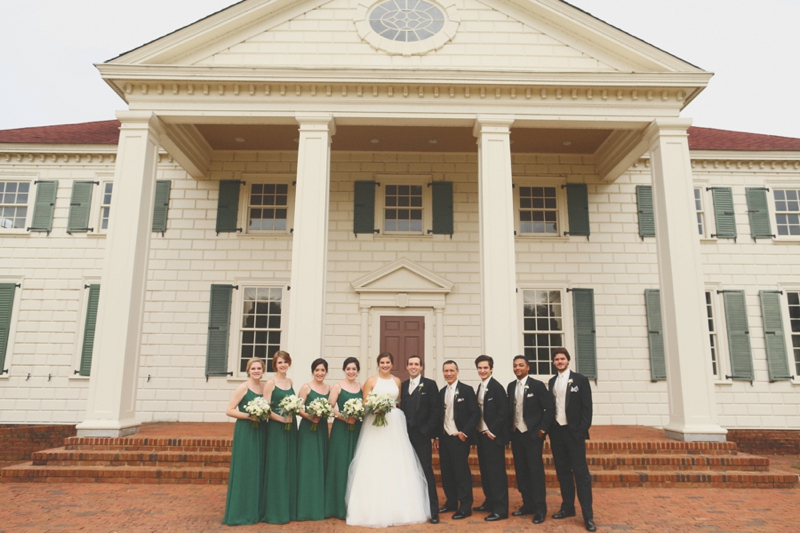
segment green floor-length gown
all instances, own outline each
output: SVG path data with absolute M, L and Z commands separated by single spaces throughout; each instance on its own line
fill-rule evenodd
M 348 470 L 354 454 L 361 427 L 361 422 L 356 422 L 354 429 L 350 431 L 347 423 L 338 419 L 334 421 L 329 440 L 327 466 L 325 482 L 325 517 L 336 517 L 342 519 L 346 519 L 346 511 L 345 496 L 348 478 Z M 362 392 L 352 393 L 342 389 L 337 401 L 338 410 L 341 412 L 346 401 L 353 398 L 362 399 Z
M 297 425 L 293 417 L 289 430 L 285 429 L 286 423 L 270 420 L 268 427 L 266 466 L 266 475 L 264 480 L 265 494 L 265 506 L 261 521 L 273 524 L 283 524 L 297 519 Z M 272 393 L 271 406 L 274 412 L 278 412 L 278 406 L 283 398 L 294 394 L 293 389 L 283 390 L 276 387 Z
M 265 475 L 267 436 L 267 421 L 262 421 L 254 428 L 251 420 L 238 419 L 235 424 L 232 449 L 225 514 L 222 523 L 229 525 L 255 524 L 259 521 L 264 502 L 263 484 Z M 257 397 L 262 396 L 248 389 L 238 406 L 240 412 L 246 413 L 244 406 Z
M 298 483 L 297 520 L 322 520 L 326 517 L 324 511 L 325 501 L 325 476 L 328 446 L 328 427 L 327 420 L 320 420 L 316 430 L 311 430 L 312 422 L 304 418 L 300 422 L 298 434 Z M 311 390 L 306 400 L 305 405 L 320 397 L 328 399 L 328 395 L 323 395 Z

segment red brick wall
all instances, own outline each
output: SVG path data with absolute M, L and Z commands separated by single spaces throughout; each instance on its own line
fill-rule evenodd
M 75 436 L 77 432 L 74 424 L 72 425 L 0 425 L 0 462 L 27 461 L 31 459 L 31 454 L 36 451 L 63 446 L 65 438 Z
M 728 430 L 727 439 L 736 443 L 740 451 L 745 453 L 760 454 L 777 454 L 800 455 L 800 431 L 796 430 Z

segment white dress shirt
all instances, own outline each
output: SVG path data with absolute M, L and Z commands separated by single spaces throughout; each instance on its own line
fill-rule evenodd
M 525 390 L 524 388 L 527 381 L 527 377 L 517 381 L 515 396 L 515 408 L 514 427 L 522 433 L 529 431 L 523 417 L 523 411 L 525 395 Z
M 418 376 L 415 378 L 411 378 L 409 381 L 409 394 L 412 394 L 417 387 L 422 377 Z
M 448 385 L 445 394 L 445 407 L 444 430 L 447 435 L 455 435 L 459 433 L 454 420 L 454 405 L 457 400 L 455 393 L 457 392 L 458 380 L 456 380 L 452 385 Z
M 554 392 L 556 407 L 556 422 L 562 426 L 566 426 L 568 422 L 565 410 L 566 406 L 566 396 L 570 372 L 568 368 L 565 371 L 560 373 L 555 381 Z

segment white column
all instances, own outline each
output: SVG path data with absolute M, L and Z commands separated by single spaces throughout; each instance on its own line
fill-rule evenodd
M 687 134 L 691 121 L 684 119 L 672 119 L 653 122 L 645 132 L 645 138 L 649 140 L 661 302 L 670 419 L 665 429 L 668 437 L 684 441 L 726 441 L 726 431 L 717 424 L 715 395 L 710 356 L 706 353 L 704 288 L 699 240 L 697 232 L 691 165 Z
M 426 376 L 436 381 L 443 387 L 444 381 L 438 379 L 441 373 L 440 367 L 444 362 L 444 307 L 437 307 L 434 309 L 435 315 L 435 339 L 436 347 L 434 353 L 434 357 L 432 363 L 426 363 L 425 372 Z
M 482 352 L 494 358 L 494 375 L 502 384 L 512 380 L 512 359 L 518 352 L 518 325 L 516 295 L 516 265 L 511 157 L 510 150 L 510 128 L 514 118 L 479 116 L 474 127 L 474 134 L 478 140 L 479 227 L 482 330 Z
M 293 229 L 291 282 L 287 349 L 292 357 L 296 376 L 308 376 L 310 363 L 323 354 L 325 317 L 330 175 L 330 145 L 335 126 L 331 115 L 298 116 L 299 134 L 298 164 Z
M 125 112 L 116 113 L 121 125 L 116 164 L 111 209 L 111 221 L 105 243 L 105 260 L 101 284 L 96 335 L 92 361 L 86 419 L 77 426 L 79 436 L 116 437 L 137 433 L 139 424 L 135 416 L 136 392 L 150 242 L 159 140 L 159 132 L 163 130 L 157 117 L 149 112 Z

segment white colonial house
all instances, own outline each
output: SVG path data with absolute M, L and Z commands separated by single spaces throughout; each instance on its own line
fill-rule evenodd
M 674 439 L 724 441 L 727 428 L 800 429 L 800 140 L 689 127 L 681 112 L 705 87 L 713 75 L 559 0 L 245 0 L 96 67 L 123 102 L 116 121 L 3 131 L 0 140 L 0 423 L 77 423 L 81 435 L 126 435 L 150 420 L 220 421 L 247 358 L 288 350 L 295 361 L 290 374 L 297 384 L 310 380 L 309 362 L 322 355 L 331 363 L 330 380 L 338 380 L 345 357 L 359 357 L 363 376 L 375 372 L 375 354 L 389 349 L 402 369 L 409 354 L 422 355 L 427 375 L 441 381 L 441 364 L 453 358 L 467 383 L 477 384 L 473 359 L 482 352 L 495 357 L 495 376 L 508 383 L 513 355 L 526 354 L 537 379 L 548 380 L 552 348 L 567 346 L 574 369 L 593 379 L 595 423 L 663 426 Z

